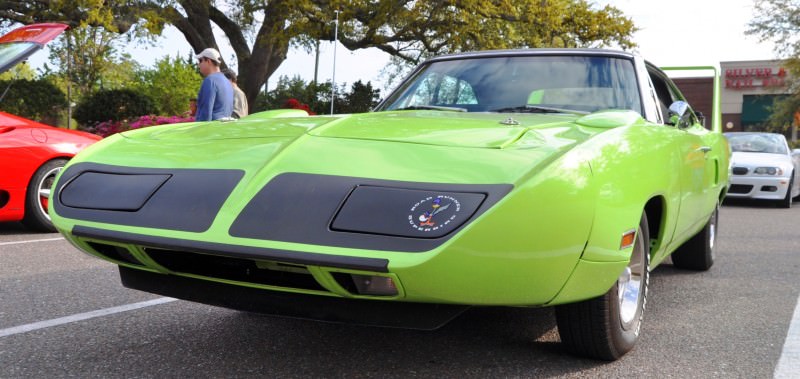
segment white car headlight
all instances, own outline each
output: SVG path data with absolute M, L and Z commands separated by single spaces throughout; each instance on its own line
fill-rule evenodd
M 771 176 L 779 175 L 783 175 L 783 171 L 781 168 L 777 167 L 759 167 L 754 170 L 754 174 L 761 175 L 773 175 Z

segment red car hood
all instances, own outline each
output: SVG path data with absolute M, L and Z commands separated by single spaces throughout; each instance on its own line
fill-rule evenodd
M 93 140 L 99 140 L 103 138 L 100 136 L 86 132 L 53 127 L 24 118 L 20 117 L 0 111 L 0 134 L 6 133 L 16 129 L 33 129 L 56 130 L 60 133 L 69 134 L 89 138 Z

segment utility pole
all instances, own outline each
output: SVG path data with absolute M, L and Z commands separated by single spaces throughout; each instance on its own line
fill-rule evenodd
M 320 57 L 320 41 L 318 38 L 316 41 L 315 65 L 314 70 L 314 77 L 313 82 L 316 87 L 318 80 L 319 55 Z
M 334 44 L 333 67 L 332 79 L 331 98 L 331 105 L 330 114 L 333 115 L 334 111 L 334 105 L 336 90 L 336 83 L 335 79 L 336 69 L 336 51 L 338 43 L 338 30 L 339 16 L 340 10 L 335 10 L 336 17 L 335 20 L 335 37 Z
M 71 85 L 71 28 L 66 30 L 65 36 L 67 39 L 67 52 L 66 56 L 67 66 L 67 104 L 68 108 L 67 129 L 72 129 L 71 125 L 72 113 Z

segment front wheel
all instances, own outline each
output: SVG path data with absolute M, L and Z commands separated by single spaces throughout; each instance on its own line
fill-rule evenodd
M 711 268 L 714 263 L 714 251 L 718 227 L 719 204 L 718 202 L 715 208 L 703 229 L 672 253 L 671 258 L 674 266 L 678 268 L 701 271 L 705 271 Z
M 56 232 L 48 213 L 50 194 L 52 188 L 56 177 L 68 161 L 64 159 L 54 159 L 39 167 L 31 179 L 26 192 L 25 211 L 24 217 L 22 221 L 26 226 L 32 229 L 44 232 Z
M 647 218 L 643 214 L 637 232 L 629 263 L 610 290 L 602 296 L 581 302 L 556 306 L 556 319 L 561 340 L 566 349 L 575 355 L 604 360 L 616 360 L 632 349 L 638 339 L 645 307 L 649 278 L 649 240 Z
M 794 182 L 793 178 L 793 174 L 792 173 L 792 177 L 790 180 L 785 197 L 781 200 L 777 200 L 777 206 L 781 208 L 791 208 L 792 204 L 793 198 L 791 194 L 793 187 L 793 182 Z

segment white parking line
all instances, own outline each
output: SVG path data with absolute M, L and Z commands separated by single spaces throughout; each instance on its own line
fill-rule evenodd
M 4 329 L 0 329 L 0 338 L 32 331 L 60 325 L 118 313 L 171 302 L 175 301 L 178 299 L 164 297 L 152 300 L 104 309 L 48 320 L 18 326 Z
M 776 367 L 774 374 L 774 379 L 797 378 L 800 376 L 800 296 L 798 299 L 790 325 L 782 352 L 781 356 Z
M 0 242 L 0 246 L 10 245 L 23 244 L 29 243 L 44 242 L 55 241 L 60 240 L 64 240 L 63 236 L 56 238 L 43 239 L 29 240 L 22 241 L 4 242 Z

